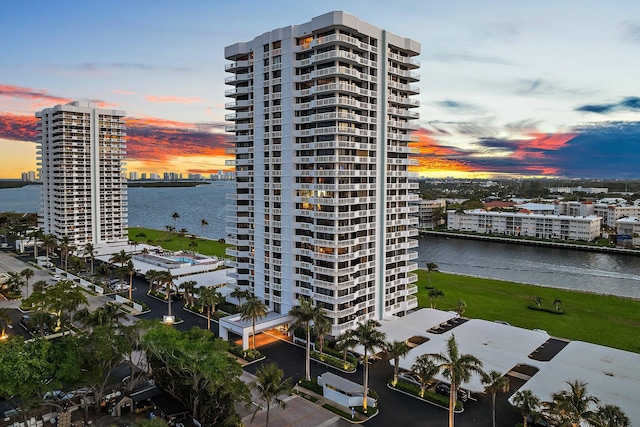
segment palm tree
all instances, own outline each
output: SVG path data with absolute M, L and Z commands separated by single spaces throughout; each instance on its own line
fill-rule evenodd
M 24 284 L 22 277 L 19 272 L 8 272 L 7 274 L 9 278 L 5 281 L 5 285 L 9 285 L 9 291 L 14 294 L 20 293 L 21 289 Z
M 133 261 L 129 259 L 126 266 L 126 271 L 129 276 L 129 300 L 132 301 L 132 297 L 133 285 L 132 280 L 134 275 L 137 271 L 135 268 Z
M 530 417 L 534 418 L 534 419 L 538 418 L 540 404 L 541 402 L 539 398 L 529 390 L 520 390 L 514 394 L 512 398 L 513 404 L 520 410 L 523 417 L 523 426 L 527 427 L 527 422 Z
M 177 229 L 176 228 L 177 223 L 177 219 L 181 218 L 180 217 L 180 214 L 178 212 L 174 212 L 171 216 L 174 222 L 173 230 Z
M 563 390 L 552 395 L 552 400 L 548 406 L 548 412 L 560 421 L 567 426 L 578 427 L 585 422 L 591 422 L 595 417 L 595 413 L 592 409 L 592 405 L 597 405 L 599 401 L 596 397 L 587 393 L 587 383 L 576 380 L 567 382 L 569 386 L 569 390 Z
M 556 298 L 553 303 L 556 310 L 559 311 L 562 304 L 562 300 L 557 298 Z
M 71 247 L 71 241 L 68 235 L 66 235 L 62 237 L 58 246 L 60 247 L 62 259 L 65 271 L 67 268 L 68 260 L 68 255 L 70 251 Z
M 218 292 L 217 292 L 215 288 L 203 286 L 198 289 L 197 292 L 199 301 L 202 307 L 207 309 L 207 329 L 210 330 L 211 320 L 211 316 L 215 311 L 216 307 L 223 299 L 222 295 Z
M 179 230 L 178 235 L 180 240 L 181 246 L 181 250 L 185 249 L 184 248 L 184 240 L 183 240 L 186 235 L 188 231 L 186 228 L 183 228 Z
M 268 427 L 269 419 L 270 407 L 272 403 L 278 408 L 285 409 L 287 405 L 286 401 L 278 397 L 284 394 L 288 394 L 291 388 L 290 379 L 283 380 L 284 373 L 274 362 L 259 368 L 256 374 L 256 381 L 250 384 L 250 388 L 256 392 L 259 399 L 265 402 L 266 406 L 266 416 L 265 427 Z M 252 419 L 253 421 L 258 411 L 262 409 L 259 405 L 254 412 Z
M 399 363 L 400 357 L 406 356 L 411 349 L 408 345 L 406 341 L 398 341 L 396 340 L 391 343 L 387 343 L 385 347 L 385 351 L 390 359 L 393 359 L 394 363 L 394 374 L 392 383 L 394 386 L 397 384 L 399 371 Z
M 423 397 L 431 379 L 438 373 L 440 369 L 438 365 L 434 362 L 433 355 L 425 354 L 416 358 L 414 363 L 411 368 L 411 370 L 414 374 L 418 376 L 420 384 L 420 396 Z
M 491 393 L 492 401 L 492 422 L 493 427 L 497 426 L 496 425 L 496 419 L 495 406 L 496 394 L 499 392 L 505 392 L 509 391 L 510 386 L 509 382 L 509 378 L 494 370 L 484 374 L 481 381 L 484 386 L 485 384 L 485 392 Z
M 343 355 L 343 362 L 346 366 L 347 352 L 352 349 L 357 345 L 357 341 L 351 332 L 352 331 L 347 331 L 339 336 L 336 341 L 336 348 L 338 351 L 342 351 Z
M 374 319 L 370 319 L 365 322 L 359 324 L 352 332 L 359 345 L 363 347 L 364 354 L 363 355 L 364 377 L 363 385 L 364 389 L 363 404 L 363 412 L 367 414 L 368 382 L 369 353 L 373 354 L 376 348 L 384 348 L 386 336 L 386 334 L 377 330 L 382 325 Z
M 196 240 L 196 236 L 194 235 L 190 235 L 189 237 L 190 241 L 188 247 L 194 252 L 198 245 L 198 243 Z
M 86 256 L 88 255 L 90 259 L 91 271 L 92 276 L 94 273 L 94 264 L 96 252 L 94 245 L 90 242 L 89 242 L 85 244 L 84 249 L 84 255 Z
M 596 412 L 593 420 L 589 421 L 589 425 L 593 427 L 628 427 L 632 425 L 629 419 L 619 406 L 608 404 L 603 406 L 599 406 Z
M 428 285 L 431 285 L 430 276 L 431 271 L 438 271 L 438 267 L 439 268 L 437 264 L 430 262 L 426 264 L 426 265 L 428 273 Z
M 252 324 L 252 331 L 253 351 L 256 348 L 255 343 L 255 326 L 256 320 L 260 319 L 266 316 L 267 312 L 267 307 L 264 302 L 259 299 L 255 296 L 251 296 L 246 299 L 245 303 L 241 306 L 240 311 L 242 321 L 251 320 Z
M 57 247 L 56 237 L 52 234 L 47 234 L 43 236 L 43 247 L 45 248 L 47 261 L 49 261 L 50 255 L 50 253 L 55 251 Z
M 43 229 L 41 228 L 37 228 L 39 229 L 35 230 L 29 234 L 29 240 L 33 239 L 34 241 L 34 260 L 37 259 L 38 253 L 38 245 L 39 239 L 43 238 L 44 234 Z
M 40 281 L 36 281 L 33 285 L 33 293 L 40 293 L 44 291 L 48 284 L 45 280 L 38 280 Z
M 310 382 L 310 356 L 311 330 L 312 322 L 325 313 L 323 309 L 313 305 L 309 299 L 303 298 L 298 299 L 298 305 L 294 306 L 289 312 L 289 315 L 293 316 L 294 320 L 289 326 L 290 330 L 300 327 L 305 329 L 306 335 L 306 349 L 305 372 L 305 380 Z
M 197 281 L 193 280 L 189 280 L 191 281 L 186 281 L 182 283 L 180 285 L 184 291 L 186 300 L 189 305 L 193 305 L 194 303 L 194 294 L 196 289 L 197 283 Z
M 208 222 L 207 220 L 203 218 L 201 221 L 201 236 L 205 235 L 204 234 L 204 227 L 210 224 Z
M 236 287 L 229 295 L 234 298 L 237 298 L 238 303 L 237 306 L 240 307 L 240 302 L 241 298 L 245 298 L 249 296 L 249 292 L 238 287 Z
M 5 339 L 7 335 L 6 334 L 6 327 L 12 324 L 12 320 L 10 316 L 9 317 L 9 312 L 7 308 L 0 308 L 0 323 L 1 327 L 0 334 L 0 339 Z
M 447 341 L 447 350 L 445 354 L 434 354 L 432 355 L 439 364 L 439 366 L 445 378 L 449 379 L 450 383 L 449 410 L 449 427 L 454 427 L 454 412 L 457 396 L 457 390 L 461 384 L 469 381 L 473 373 L 482 374 L 482 367 L 483 363 L 473 355 L 459 353 L 457 343 L 453 334 Z
M 124 267 L 131 259 L 131 255 L 126 253 L 124 249 L 119 252 L 115 254 L 113 254 L 111 258 L 109 260 L 110 263 L 118 264 L 122 267 Z
M 26 289 L 26 295 L 28 298 L 29 294 L 29 279 L 31 279 L 35 274 L 34 270 L 30 268 L 25 268 L 20 272 L 20 276 L 24 278 L 25 279 Z
M 442 299 L 445 295 L 444 291 L 441 290 L 436 288 L 431 288 L 433 289 L 429 289 L 428 296 L 430 303 L 430 308 L 435 308 L 436 306 L 435 300 L 438 298 Z
M 97 266 L 96 271 L 99 277 L 103 278 L 101 279 L 106 279 L 110 278 L 111 274 L 111 270 L 108 265 L 109 264 L 103 263 L 102 263 Z
M 159 283 L 165 285 L 165 297 L 168 303 L 168 317 L 172 317 L 171 306 L 171 293 L 174 285 L 173 278 L 171 272 L 168 268 L 166 271 L 159 271 L 158 274 L 157 279 Z
M 461 315 L 465 312 L 467 305 L 467 304 L 464 299 L 460 298 L 457 303 L 456 312 L 460 315 Z
M 314 320 L 314 330 L 318 338 L 319 348 L 319 352 L 322 356 L 325 340 L 326 335 L 330 333 L 332 329 L 332 324 L 330 320 L 325 316 L 320 314 Z

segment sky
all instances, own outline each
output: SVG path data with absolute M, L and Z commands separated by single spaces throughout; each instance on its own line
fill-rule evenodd
M 343 10 L 374 25 L 421 43 L 419 95 L 418 165 L 413 170 L 424 177 L 495 178 L 505 177 L 640 178 L 640 1 L 630 0 L 447 1 L 421 0 L 378 1 L 326 0 L 321 2 L 261 1 L 185 1 L 139 0 L 32 2 L 0 0 L 0 178 L 18 178 L 23 171 L 36 170 L 35 111 L 76 100 L 90 101 L 127 112 L 127 171 L 212 174 L 225 167 L 232 136 L 224 132 L 225 97 L 224 47 L 278 28 L 308 22 L 311 18 L 333 10 Z

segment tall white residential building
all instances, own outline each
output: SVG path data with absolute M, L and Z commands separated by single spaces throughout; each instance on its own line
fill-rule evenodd
M 234 256 L 238 284 L 249 288 L 275 312 L 286 314 L 303 295 L 324 306 L 333 325 L 332 335 L 339 334 L 366 319 L 382 319 L 417 307 L 416 268 L 417 227 L 416 207 L 408 204 L 419 197 L 409 193 L 409 143 L 418 139 L 410 135 L 418 126 L 413 121 L 418 118 L 416 94 L 419 43 L 385 31 L 344 12 L 332 12 L 313 18 L 310 22 L 269 31 L 247 42 L 236 43 L 225 49 L 226 64 L 229 103 L 225 107 L 233 112 L 225 117 L 234 124 L 226 129 L 235 134 L 235 192 L 230 198 L 227 233 L 232 237 L 226 241 L 237 246 L 227 254 Z
M 45 234 L 52 234 L 58 239 L 68 236 L 72 245 L 79 246 L 89 243 L 97 244 L 127 241 L 127 195 L 123 167 L 126 153 L 124 111 L 97 108 L 96 104 L 76 101 L 65 105 L 60 105 L 37 112 L 36 117 L 40 120 L 37 128 L 39 173 L 42 181 L 41 206 L 39 222 Z

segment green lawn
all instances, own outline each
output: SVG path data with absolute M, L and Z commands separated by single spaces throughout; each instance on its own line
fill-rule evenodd
M 504 320 L 512 325 L 530 329 L 538 328 L 545 330 L 552 336 L 583 341 L 640 353 L 640 301 L 629 299 L 508 282 L 435 272 L 431 272 L 431 286 L 444 290 L 445 298 L 436 300 L 436 308 L 446 310 L 455 310 L 459 299 L 464 299 L 467 305 L 464 317 L 492 320 Z M 553 301 L 560 298 L 565 315 L 561 315 L 528 309 L 537 295 L 545 299 L 541 306 L 553 307 Z M 418 299 L 420 307 L 429 307 L 428 290 L 428 272 L 421 269 L 418 273 Z
M 169 233 L 166 231 L 138 227 L 128 229 L 128 236 L 129 240 L 140 243 L 149 243 L 153 245 L 157 245 L 171 251 L 186 250 L 193 250 L 201 254 L 227 258 L 225 252 L 227 247 L 232 246 L 227 244 L 212 240 L 197 238 L 194 242 L 198 245 L 194 248 L 189 246 L 192 241 L 188 236 L 180 237 L 178 233 Z M 140 236 L 141 232 L 144 236 Z

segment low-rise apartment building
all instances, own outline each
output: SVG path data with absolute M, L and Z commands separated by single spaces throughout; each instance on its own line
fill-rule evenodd
M 633 248 L 640 247 L 640 217 L 627 217 L 616 220 L 617 234 L 617 246 L 628 248 Z
M 590 241 L 600 237 L 601 218 L 594 215 L 580 216 L 535 214 L 527 213 L 496 212 L 477 209 L 475 210 L 459 211 L 451 210 L 447 211 L 447 226 L 449 230 L 475 232 L 479 233 L 534 237 L 538 238 L 581 241 Z
M 439 211 L 444 214 L 446 207 L 446 200 L 442 199 L 428 200 L 421 199 L 417 202 L 418 210 L 418 216 L 419 220 L 418 224 L 419 228 L 433 228 L 437 225 L 442 225 L 444 222 L 443 215 L 434 219 L 434 213 Z

